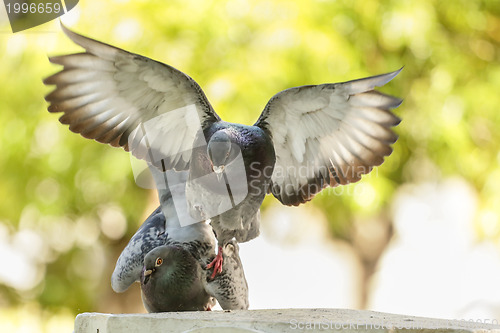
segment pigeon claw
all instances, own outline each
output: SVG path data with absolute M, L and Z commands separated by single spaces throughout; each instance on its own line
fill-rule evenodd
M 216 275 L 221 273 L 222 271 L 223 258 L 222 253 L 222 248 L 223 247 L 219 246 L 218 252 L 216 256 L 211 263 L 209 263 L 206 267 L 206 269 L 210 269 L 213 268 L 213 272 L 210 278 L 212 280 L 214 279 Z

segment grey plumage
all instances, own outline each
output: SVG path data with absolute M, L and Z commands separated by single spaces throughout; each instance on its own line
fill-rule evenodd
M 167 243 L 167 235 L 165 232 L 165 227 L 166 223 L 165 218 L 159 206 L 146 220 L 131 239 L 119 257 L 116 264 L 115 269 L 112 275 L 111 282 L 113 290 L 117 292 L 123 292 L 128 289 L 133 282 L 137 281 L 141 274 L 144 263 L 144 256 L 152 250 Z
M 145 255 L 144 261 L 144 265 L 141 276 L 141 286 L 143 303 L 148 312 L 194 311 L 199 311 L 208 310 L 215 305 L 215 299 L 207 293 L 204 287 L 204 271 L 197 260 L 193 257 L 189 251 L 180 246 L 169 246 L 163 245 L 154 249 Z
M 248 309 L 248 288 L 239 256 L 237 242 L 231 241 L 222 250 L 224 260 L 223 263 L 222 272 L 213 279 L 209 276 L 210 272 L 203 269 L 198 261 L 185 248 L 176 246 L 161 246 L 154 249 L 146 255 L 141 276 L 141 285 L 143 302 L 148 312 L 185 311 L 191 311 L 208 310 L 215 305 L 215 298 L 224 310 L 239 309 Z M 155 265 L 158 260 L 162 261 L 162 265 Z
M 358 181 L 391 154 L 397 136 L 392 130 L 401 120 L 390 111 L 401 104 L 401 99 L 376 92 L 375 88 L 386 84 L 401 71 L 340 83 L 304 86 L 287 89 L 277 94 L 270 99 L 256 123 L 252 126 L 223 122 L 215 112 L 198 84 L 187 75 L 170 66 L 79 35 L 63 27 L 69 38 L 85 49 L 84 53 L 49 58 L 51 62 L 64 66 L 62 71 L 46 79 L 45 84 L 56 84 L 56 89 L 46 97 L 50 112 L 63 112 L 60 121 L 85 137 L 123 148 L 161 170 L 189 170 L 190 176 L 186 187 L 190 216 L 198 220 L 210 219 L 220 245 L 225 246 L 233 237 L 242 243 L 259 235 L 260 206 L 266 194 L 271 193 L 284 205 L 298 205 L 310 200 L 325 187 L 343 185 Z M 220 271 L 222 256 L 220 252 L 210 267 L 214 267 L 214 274 Z
M 248 287 L 244 273 L 243 266 L 239 254 L 239 246 L 234 240 L 228 242 L 222 250 L 223 256 L 222 272 L 212 279 L 209 271 L 205 270 L 205 288 L 209 294 L 214 296 L 216 298 L 223 309 L 248 309 L 249 305 L 248 296 Z

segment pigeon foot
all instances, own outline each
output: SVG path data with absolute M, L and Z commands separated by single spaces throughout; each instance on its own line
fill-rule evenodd
M 218 248 L 218 252 L 216 256 L 213 261 L 206 266 L 206 269 L 214 268 L 214 270 L 210 278 L 213 280 L 218 273 L 219 275 L 222 271 L 223 256 L 222 255 L 222 248 L 220 245 Z

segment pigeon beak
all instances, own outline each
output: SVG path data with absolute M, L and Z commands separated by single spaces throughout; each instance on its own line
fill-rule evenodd
M 221 180 L 223 176 L 223 172 L 225 167 L 224 165 L 220 166 L 213 166 L 213 170 L 215 173 L 217 177 L 218 181 L 220 181 Z
M 154 270 L 150 269 L 149 270 L 145 270 L 143 274 L 143 283 L 146 284 L 147 284 L 150 278 L 150 277 Z

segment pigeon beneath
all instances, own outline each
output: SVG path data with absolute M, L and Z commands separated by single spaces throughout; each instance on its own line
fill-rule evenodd
M 239 256 L 237 243 L 233 240 L 228 243 L 223 249 L 223 256 L 224 260 L 222 272 L 213 279 L 209 276 L 209 271 L 205 270 L 189 251 L 182 247 L 174 246 L 161 246 L 154 249 L 147 254 L 144 259 L 144 265 L 141 276 L 141 287 L 144 306 L 150 312 L 188 311 L 211 310 L 217 300 L 224 310 L 248 310 L 248 288 Z
M 111 280 L 112 288 L 117 292 L 125 292 L 136 280 L 141 283 L 143 304 L 148 312 L 189 311 L 210 310 L 217 300 L 224 310 L 241 309 L 248 309 L 248 288 L 239 254 L 239 247 L 234 241 L 230 242 L 223 248 L 224 264 L 221 274 L 211 279 L 210 272 L 204 268 L 215 256 L 215 240 L 210 226 L 203 222 L 184 226 L 180 225 L 176 213 L 176 209 L 169 189 L 160 191 L 162 198 L 162 207 L 158 207 L 146 220 L 133 237 L 118 258 Z
M 310 200 L 324 188 L 357 182 L 374 167 L 382 164 L 385 156 L 390 155 L 397 136 L 391 128 L 401 121 L 390 110 L 399 106 L 403 100 L 373 90 L 392 80 L 402 69 L 389 73 L 341 83 L 300 86 L 279 92 L 271 98 L 255 124 L 250 126 L 222 121 L 215 112 L 201 88 L 191 77 L 168 65 L 77 34 L 62 26 L 63 30 L 71 40 L 86 50 L 82 53 L 51 57 L 50 62 L 64 66 L 62 70 L 46 79 L 44 83 L 56 85 L 56 89 L 46 96 L 50 112 L 63 112 L 59 122 L 69 125 L 69 129 L 91 139 L 124 149 L 162 170 L 189 170 L 190 174 L 185 189 L 191 217 L 199 220 L 210 219 L 218 241 L 218 254 L 209 267 L 214 268 L 213 277 L 222 269 L 222 248 L 233 238 L 240 242 L 247 242 L 259 235 L 260 206 L 266 194 L 271 193 L 284 205 L 299 205 Z

